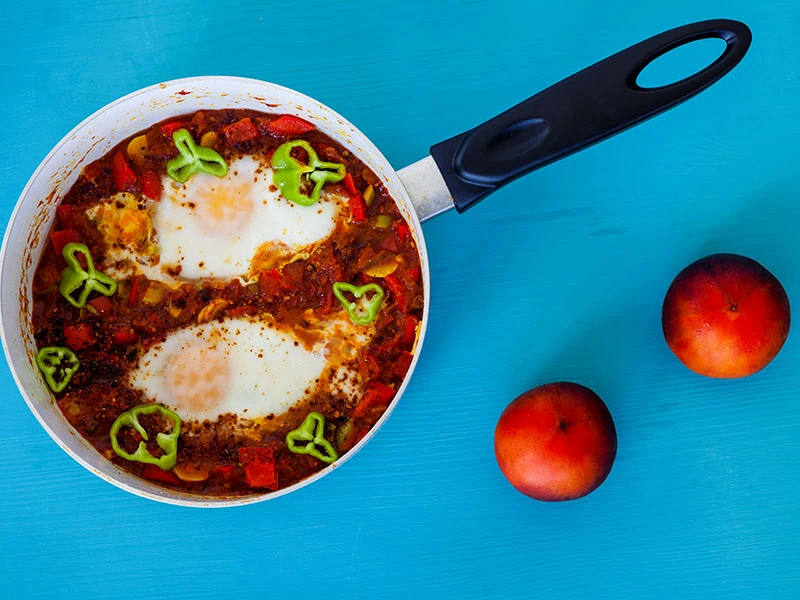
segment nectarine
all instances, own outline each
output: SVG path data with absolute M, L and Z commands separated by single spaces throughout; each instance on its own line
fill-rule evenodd
M 667 344 L 682 363 L 696 373 L 714 378 L 736 378 L 751 375 L 763 369 L 779 352 L 787 338 L 790 326 L 790 306 L 786 292 L 778 280 L 764 267 L 750 258 L 733 254 L 714 254 L 698 260 L 681 271 L 672 282 L 664 300 L 662 312 L 662 327 Z
M 605 404 L 592 390 L 574 383 L 560 382 L 543 385 L 523 393 L 505 408 L 496 426 L 494 441 L 496 459 L 501 471 L 514 487 L 524 494 L 542 501 L 559 501 L 577 499 L 595 490 L 608 476 L 616 456 L 617 438 L 613 421 Z

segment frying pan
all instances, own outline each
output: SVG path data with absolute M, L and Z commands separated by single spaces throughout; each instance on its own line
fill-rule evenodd
M 86 468 L 111 483 L 140 496 L 168 503 L 206 507 L 236 505 L 278 497 L 308 484 L 339 467 L 369 441 L 393 411 L 414 370 L 425 334 L 430 300 L 430 272 L 421 222 L 453 207 L 461 213 L 512 180 L 609 137 L 679 104 L 713 84 L 739 63 L 751 43 L 751 33 L 745 24 L 731 20 L 709 20 L 672 29 L 635 45 L 573 75 L 473 129 L 432 146 L 427 157 L 396 172 L 377 149 L 357 128 L 325 105 L 295 91 L 271 83 L 232 77 L 203 77 L 178 80 L 149 87 L 122 98 L 97 111 L 68 134 L 44 159 L 23 190 L 8 225 L 0 254 L 0 332 L 6 357 L 18 388 L 36 418 L 60 447 Z M 314 123 L 317 128 L 350 149 L 378 175 L 410 224 L 417 243 L 423 272 L 425 309 L 411 366 L 391 405 L 370 432 L 342 459 L 307 479 L 277 492 L 241 497 L 204 498 L 165 489 L 134 476 L 105 459 L 68 424 L 57 407 L 34 362 L 36 349 L 31 327 L 31 282 L 55 217 L 55 208 L 85 165 L 103 156 L 120 141 L 165 119 L 200 109 L 243 108 L 296 115 Z M 714 37 L 726 41 L 725 51 L 711 65 L 677 83 L 655 88 L 641 88 L 636 82 L 641 71 L 656 58 L 685 43 Z

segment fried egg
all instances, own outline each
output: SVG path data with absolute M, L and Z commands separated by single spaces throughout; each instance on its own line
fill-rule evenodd
M 151 212 L 146 202 L 140 200 L 131 193 L 121 192 L 87 210 L 86 214 L 94 222 L 106 241 L 107 249 L 107 262 L 111 263 L 109 274 L 118 278 L 124 278 L 127 270 L 133 270 L 133 275 L 138 271 L 157 277 L 160 272 L 158 268 L 158 247 L 154 240 Z
M 333 395 L 354 398 L 361 394 L 363 385 L 359 375 L 346 364 L 374 333 L 371 328 L 358 327 L 338 318 L 330 323 L 319 323 L 316 331 L 304 331 L 302 335 L 281 329 L 268 319 L 230 318 L 223 320 L 196 325 L 172 332 L 164 341 L 153 346 L 141 357 L 137 366 L 129 375 L 129 384 L 144 393 L 147 399 L 164 404 L 179 414 L 184 420 L 213 421 L 225 414 L 232 414 L 244 419 L 256 419 L 282 414 L 321 387 Z
M 131 194 L 118 194 L 87 212 L 105 238 L 109 248 L 108 273 L 119 278 L 140 273 L 151 279 L 170 283 L 180 280 L 250 278 L 259 270 L 268 269 L 309 255 L 313 247 L 332 233 L 346 199 L 335 192 L 323 191 L 320 201 L 311 206 L 301 206 L 285 199 L 272 183 L 273 170 L 252 156 L 244 156 L 231 162 L 226 176 L 221 178 L 198 172 L 182 185 L 165 176 L 162 180 L 163 192 L 159 201 L 139 200 Z

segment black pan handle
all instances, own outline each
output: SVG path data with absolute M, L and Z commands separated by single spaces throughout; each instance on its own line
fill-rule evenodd
M 751 43 L 751 32 L 745 24 L 734 20 L 716 19 L 689 24 L 662 33 L 607 58 L 565 79 L 473 129 L 431 147 L 431 153 L 447 184 L 458 212 L 463 212 L 497 189 L 523 175 L 603 140 L 677 105 L 709 87 L 736 66 L 745 55 Z M 641 88 L 636 81 L 643 69 L 658 57 L 684 44 L 708 38 L 719 38 L 727 43 L 726 49 L 716 61 L 697 73 L 675 83 L 655 88 Z

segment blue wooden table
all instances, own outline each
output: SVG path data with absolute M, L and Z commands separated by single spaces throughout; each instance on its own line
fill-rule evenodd
M 800 482 L 800 345 L 795 332 L 770 367 L 743 381 L 704 380 L 683 367 L 665 346 L 660 325 L 661 302 L 671 280 L 682 267 L 709 252 L 742 253 L 761 262 L 782 281 L 792 301 L 800 305 L 800 132 L 799 3 L 787 0 L 675 0 L 661 3 L 476 1 L 211 2 L 206 0 L 45 2 L 8 2 L 0 23 L 1 116 L 0 222 L 6 223 L 25 182 L 51 147 L 77 123 L 105 104 L 135 89 L 175 78 L 207 74 L 248 76 L 291 86 L 333 107 L 366 133 L 398 169 L 425 155 L 430 145 L 466 129 L 587 65 L 655 33 L 687 22 L 716 17 L 740 18 L 753 28 L 754 40 L 748 56 L 728 77 L 693 100 L 637 128 L 518 181 L 464 215 L 448 213 L 424 224 L 432 269 L 432 301 L 428 334 L 416 375 L 389 422 L 357 457 L 321 481 L 275 501 L 221 510 L 188 509 L 141 499 L 103 482 L 65 455 L 39 426 L 16 389 L 4 361 L 0 374 L 0 595 L 4 598 L 575 598 L 800 598 Z M 560 379 L 590 386 L 607 402 L 620 435 L 618 459 L 606 483 L 585 499 L 561 504 L 541 504 L 516 492 L 501 475 L 493 458 L 493 429 L 504 406 L 528 387 Z M 678 78 L 710 62 L 721 47 L 700 43 L 655 67 L 649 77 Z

